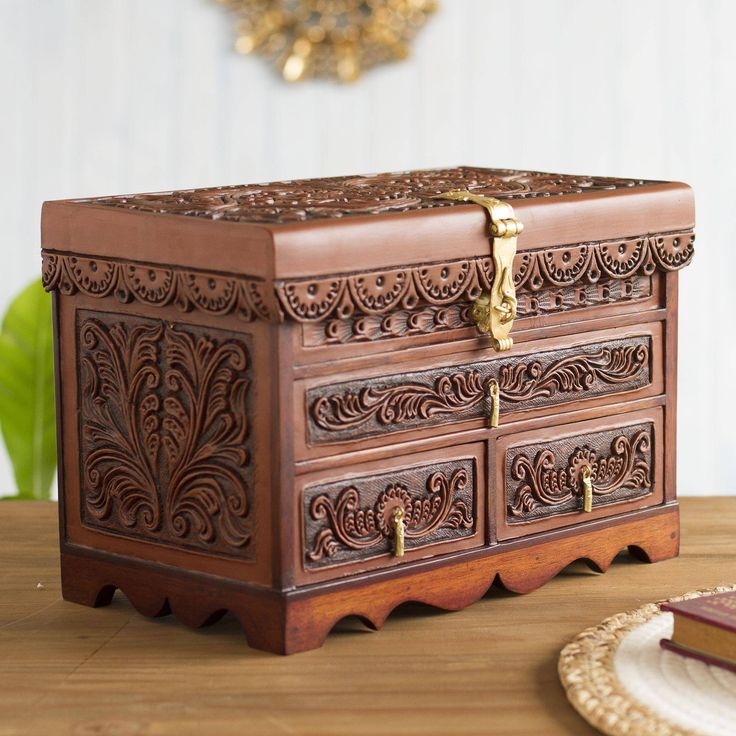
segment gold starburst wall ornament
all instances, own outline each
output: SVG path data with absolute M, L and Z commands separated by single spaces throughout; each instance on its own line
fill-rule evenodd
M 341 81 L 355 81 L 364 70 L 385 62 L 404 59 L 408 54 L 407 45 L 437 6 L 435 0 L 217 0 L 233 10 L 237 18 L 236 51 L 243 53 L 258 52 L 276 64 L 287 81 L 297 81 L 310 77 L 335 78 Z

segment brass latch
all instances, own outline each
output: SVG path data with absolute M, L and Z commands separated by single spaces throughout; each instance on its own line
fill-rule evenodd
M 583 490 L 583 512 L 592 512 L 593 497 L 592 470 L 589 465 L 586 465 L 582 468 L 581 475 Z
M 401 557 L 404 555 L 405 547 L 405 536 L 404 513 L 403 507 L 399 506 L 393 511 L 392 519 L 394 542 L 394 556 Z
M 517 302 L 513 274 L 513 263 L 516 252 L 517 237 L 523 230 L 523 224 L 515 218 L 513 208 L 507 203 L 494 198 L 478 195 L 466 190 L 454 190 L 439 195 L 440 198 L 476 203 L 486 208 L 490 217 L 490 234 L 492 238 L 492 255 L 494 263 L 494 279 L 490 292 L 484 291 L 475 302 L 471 314 L 472 318 L 481 332 L 492 336 L 494 350 L 503 351 L 512 348 L 513 340 L 509 335 L 512 325 L 517 313 Z

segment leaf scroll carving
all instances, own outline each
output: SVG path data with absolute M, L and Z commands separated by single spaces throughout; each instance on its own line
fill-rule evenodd
M 248 465 L 246 397 L 249 381 L 245 376 L 248 360 L 245 345 L 232 339 L 219 344 L 206 336 L 195 337 L 191 332 L 174 329 L 168 334 L 165 382 L 169 393 L 164 400 L 165 417 L 163 441 L 168 469 L 167 517 L 176 536 L 183 538 L 197 537 L 202 543 L 210 544 L 220 535 L 229 546 L 236 548 L 246 545 L 250 538 L 246 522 L 249 508 L 241 470 Z M 219 530 L 213 521 L 219 517 Z
M 403 508 L 406 544 L 409 549 L 444 540 L 461 538 L 474 532 L 474 474 L 472 461 L 466 460 L 356 479 L 352 484 L 336 483 L 309 489 L 305 496 L 305 515 L 307 546 L 305 550 L 305 564 L 307 568 L 355 560 L 390 551 L 393 535 L 391 519 L 396 508 Z
M 143 318 L 82 312 L 78 326 L 80 350 L 80 437 L 82 453 L 82 512 L 86 524 L 112 531 L 187 547 L 248 556 L 252 533 L 249 516 L 251 476 L 248 420 L 249 352 L 242 336 Z
M 640 373 L 649 361 L 649 346 L 643 343 L 638 343 L 614 348 L 603 347 L 596 353 L 582 357 L 573 355 L 562 359 L 547 367 L 539 360 L 513 365 L 502 365 L 499 372 L 499 385 L 502 398 L 510 402 L 523 402 L 529 399 L 540 397 L 551 397 L 560 392 L 584 392 L 592 387 L 596 381 L 602 381 L 610 385 L 625 384 Z
M 105 522 L 115 515 L 118 523 L 127 528 L 140 528 L 148 532 L 159 531 L 162 521 L 157 486 L 157 460 L 160 443 L 160 400 L 157 393 L 161 380 L 159 369 L 159 344 L 163 331 L 163 324 L 141 324 L 129 329 L 121 324 L 108 327 L 99 319 L 87 319 L 78 330 L 83 351 L 81 359 L 81 413 L 84 442 L 83 483 L 85 490 L 85 511 L 96 521 Z
M 579 509 L 583 492 L 581 476 L 584 467 L 590 466 L 595 505 L 651 494 L 653 479 L 652 449 L 654 432 L 650 423 L 631 427 L 520 448 L 515 448 L 507 453 L 507 518 L 512 523 Z
M 440 376 L 430 385 L 411 383 L 385 388 L 374 388 L 369 386 L 356 393 L 349 391 L 344 394 L 335 394 L 317 399 L 311 408 L 315 423 L 325 429 L 340 430 L 360 425 L 373 418 L 382 425 L 399 424 L 416 419 L 428 419 L 435 415 L 448 414 L 474 406 L 484 400 L 484 386 L 479 370 L 468 370 Z
M 556 404 L 570 400 L 636 389 L 650 382 L 650 338 L 643 336 L 597 343 L 582 347 L 508 359 L 503 358 L 456 367 L 354 382 L 335 387 L 311 389 L 308 393 L 311 437 L 319 441 L 332 441 L 401 430 L 414 426 L 430 426 L 449 421 L 459 421 L 485 416 L 488 411 L 488 381 L 492 378 L 498 379 L 503 410 L 516 410 Z

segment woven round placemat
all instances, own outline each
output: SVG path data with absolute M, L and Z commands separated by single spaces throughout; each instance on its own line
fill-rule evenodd
M 584 631 L 562 650 L 558 664 L 558 671 L 568 699 L 581 716 L 597 729 L 611 736 L 677 736 L 687 734 L 706 736 L 731 736 L 736 733 L 736 674 L 662 649 L 658 640 L 671 636 L 673 614 L 659 611 L 660 602 L 647 604 L 635 610 L 615 615 Z M 687 593 L 667 600 L 677 601 L 736 589 L 736 584 Z

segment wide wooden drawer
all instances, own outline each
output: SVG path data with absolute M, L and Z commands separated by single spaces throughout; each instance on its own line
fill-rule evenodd
M 483 544 L 485 519 L 485 443 L 471 443 L 453 448 L 362 464 L 340 474 L 303 476 L 299 480 L 300 538 L 294 547 L 301 552 L 296 578 L 301 581 L 313 581 L 397 564 Z M 403 517 L 405 555 L 396 557 L 396 537 L 395 514 L 399 508 Z
M 307 453 L 309 449 L 359 442 L 364 447 L 377 444 L 398 433 L 422 436 L 446 433 L 450 424 L 455 431 L 486 425 L 491 410 L 490 383 L 494 379 L 499 384 L 501 424 L 505 424 L 522 414 L 526 416 L 558 413 L 560 405 L 606 403 L 625 395 L 627 399 L 659 394 L 662 390 L 662 323 L 656 322 L 618 330 L 611 330 L 521 344 L 508 353 L 500 354 L 486 350 L 464 355 L 441 355 L 426 359 L 423 364 L 413 360 L 398 365 L 374 367 L 340 382 L 312 379 L 297 386 L 297 456 Z
M 662 410 L 657 407 L 648 410 L 509 435 L 498 440 L 496 458 L 496 528 L 499 541 L 595 519 L 661 503 L 663 499 L 663 455 Z M 589 468 L 592 490 L 592 511 L 584 511 L 584 475 Z
M 472 305 L 492 273 L 492 263 L 489 257 L 473 261 L 427 264 L 408 272 L 404 268 L 372 275 L 358 274 L 332 278 L 324 282 L 307 281 L 290 285 L 284 295 L 290 306 L 302 320 L 296 342 L 296 363 L 305 364 L 346 357 L 403 350 L 421 345 L 437 344 L 445 341 L 478 340 L 478 334 L 471 316 Z M 646 312 L 663 306 L 663 273 L 656 270 L 643 238 L 632 238 L 596 245 L 585 244 L 533 252 L 518 252 L 514 266 L 517 285 L 517 315 L 512 332 L 518 338 L 524 331 L 542 326 L 549 328 L 572 321 L 614 318 Z M 675 236 L 668 237 L 666 247 L 676 253 Z

